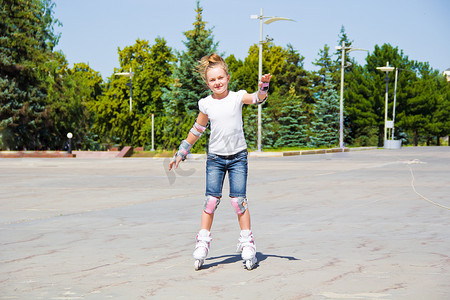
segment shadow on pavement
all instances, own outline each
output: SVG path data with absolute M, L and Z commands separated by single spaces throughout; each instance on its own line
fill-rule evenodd
M 234 254 L 230 255 L 225 255 L 207 258 L 205 261 L 205 263 L 202 267 L 202 269 L 207 269 L 221 265 L 226 264 L 230 264 L 235 263 L 240 261 L 244 262 L 242 259 L 240 254 Z M 265 260 L 270 257 L 273 258 L 285 259 L 290 260 L 302 260 L 291 256 L 286 256 L 276 255 L 264 254 L 260 252 L 256 252 L 256 256 L 258 260 L 258 265 L 253 269 L 256 269 L 259 265 L 259 264 Z M 210 263 L 209 264 L 210 261 L 214 261 Z

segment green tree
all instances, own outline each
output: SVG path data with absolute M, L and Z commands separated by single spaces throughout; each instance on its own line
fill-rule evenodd
M 2 2 L 0 13 L 0 136 L 2 140 L 3 147 L 11 149 L 41 149 L 46 148 L 45 141 L 49 139 L 46 127 L 48 112 L 46 108 L 46 99 L 47 89 L 41 78 L 46 75 L 42 67 L 52 60 L 53 55 L 52 51 L 60 36 L 54 33 L 54 26 L 59 23 L 53 16 L 53 10 L 54 4 L 48 0 L 11 0 Z
M 277 78 L 278 82 L 278 93 L 281 95 L 289 95 L 291 88 L 294 88 L 295 93 L 301 96 L 303 102 L 312 103 L 313 99 L 312 92 L 310 88 L 310 75 L 304 68 L 304 57 L 296 50 L 289 43 L 283 51 L 284 62 L 282 64 L 281 70 L 279 73 L 273 72 Z
M 285 48 L 277 46 L 272 43 L 265 43 L 263 46 L 263 73 L 270 73 L 273 75 L 270 86 L 270 94 L 269 99 L 262 107 L 262 142 L 263 148 L 273 147 L 278 138 L 277 132 L 279 128 L 278 117 L 282 115 L 281 110 L 284 105 L 285 98 L 294 93 L 298 96 L 301 102 L 306 104 L 314 102 L 310 85 L 309 73 L 303 67 L 304 58 L 290 44 Z M 248 54 L 244 61 L 238 60 L 233 56 L 229 56 L 226 60 L 228 64 L 233 86 L 236 90 L 245 90 L 251 93 L 257 89 L 258 77 L 258 65 L 259 57 L 258 46 L 255 44 L 250 47 Z M 244 129 L 249 147 L 256 147 L 257 137 L 257 106 L 250 105 L 243 108 Z
M 46 126 L 49 138 L 45 142 L 48 148 L 53 149 L 63 149 L 67 141 L 66 135 L 70 131 L 73 135 L 73 144 L 75 149 L 82 149 L 82 146 L 90 135 L 90 129 L 92 121 L 86 105 L 91 99 L 96 97 L 102 93 L 102 89 L 103 81 L 99 73 L 94 71 L 87 64 L 75 64 L 74 69 L 68 69 L 68 63 L 63 53 L 59 52 L 54 54 L 54 60 L 47 65 L 46 75 L 44 79 L 47 89 L 47 103 L 48 119 Z
M 330 70 L 333 82 L 336 86 L 340 86 L 341 69 L 342 63 L 342 51 L 337 49 L 334 54 L 336 57 L 335 62 L 335 66 L 334 70 Z M 354 67 L 358 65 L 355 59 L 351 55 L 349 52 L 345 53 L 344 69 L 345 77 L 348 73 L 352 72 Z M 344 26 L 342 24 L 340 32 L 338 36 L 338 45 L 341 46 L 344 41 L 345 43 L 345 47 L 351 47 L 353 43 L 353 40 L 350 40 Z M 346 84 L 346 82 L 343 83 Z
M 263 44 L 263 59 L 262 63 L 263 69 L 263 74 L 270 73 L 273 77 L 271 81 L 270 88 L 271 94 L 287 94 L 290 90 L 291 84 L 294 83 L 294 88 L 297 93 L 303 93 L 308 86 L 307 72 L 303 68 L 304 57 L 302 56 L 290 44 L 285 48 L 278 46 L 271 42 Z M 228 64 L 230 73 L 232 74 L 232 80 L 238 90 L 245 90 L 249 92 L 256 91 L 258 87 L 259 78 L 258 77 L 259 51 L 258 45 L 254 44 L 249 48 L 248 55 L 244 61 L 238 60 L 233 56 L 228 57 L 226 60 Z
M 258 48 L 257 44 L 250 46 L 247 57 L 243 61 L 239 59 L 237 61 L 233 54 L 225 59 L 228 65 L 229 72 L 231 75 L 231 82 L 236 90 L 245 90 L 249 92 L 257 90 L 258 84 L 258 65 L 259 63 Z M 268 73 L 267 67 L 265 67 L 263 59 L 263 72 Z M 266 52 L 264 52 L 265 48 L 263 46 L 263 58 Z M 272 91 L 272 84 L 271 86 L 271 93 Z
M 151 114 L 154 113 L 155 139 L 155 148 L 162 148 L 163 140 L 164 140 L 163 133 L 166 117 L 164 107 L 163 96 L 164 90 L 168 88 L 172 82 L 172 75 L 175 69 L 175 65 L 174 64 L 177 60 L 170 47 L 168 47 L 165 40 L 161 38 L 157 38 L 156 43 L 152 46 L 146 67 L 143 71 L 141 78 L 144 78 L 142 90 L 149 91 L 149 96 L 151 101 L 144 112 L 142 118 L 144 122 L 141 128 L 140 134 L 141 144 L 150 146 L 151 142 L 151 133 L 152 129 Z
M 300 97 L 296 95 L 294 88 L 291 89 L 281 110 L 282 115 L 279 119 L 280 126 L 279 129 L 279 136 L 275 143 L 274 147 L 293 147 L 306 146 L 309 141 L 307 129 L 309 129 L 305 121 L 306 119 L 303 104 Z
M 195 22 L 193 24 L 194 28 L 184 33 L 187 40 L 183 42 L 187 50 L 177 53 L 179 63 L 172 76 L 172 82 L 169 88 L 164 90 L 162 97 L 164 101 L 164 108 L 166 113 L 165 124 L 163 132 L 164 138 L 162 142 L 165 148 L 174 148 L 178 146 L 182 138 L 186 136 L 190 128 L 193 124 L 198 113 L 198 101 L 203 98 L 209 95 L 209 90 L 199 74 L 195 70 L 196 65 L 201 58 L 205 56 L 216 52 L 218 44 L 213 41 L 212 30 L 206 28 L 206 23 L 202 18 L 203 9 L 199 6 L 201 5 L 197 0 L 195 12 L 197 13 Z M 192 151 L 204 150 L 208 139 L 204 137 L 196 143 Z
M 97 134 L 91 130 L 95 120 L 95 114 L 90 108 L 98 101 L 99 101 L 103 94 L 105 89 L 104 82 L 99 72 L 92 69 L 88 64 L 82 63 L 76 63 L 69 71 L 69 81 L 66 85 L 66 89 L 62 91 L 61 95 L 69 94 L 73 104 L 69 112 L 71 115 L 64 120 L 72 120 L 68 128 L 73 134 L 73 138 L 74 148 L 82 150 L 99 150 L 103 149 L 101 145 L 101 140 Z M 61 115 L 54 111 L 53 115 L 61 118 Z
M 343 106 L 344 108 L 344 143 L 356 146 L 373 146 L 378 145 L 378 135 L 377 116 L 373 108 L 373 76 L 363 67 L 358 65 L 354 67 L 353 71 L 347 74 L 345 81 L 348 83 L 344 92 Z
M 421 87 L 422 89 L 419 94 L 426 96 L 427 107 L 425 112 L 427 119 L 427 124 L 425 125 L 426 137 L 426 142 L 428 146 L 431 145 L 433 138 L 435 138 L 438 145 L 440 138 L 443 133 L 443 124 L 442 120 L 439 115 L 439 111 L 442 104 L 443 98 L 439 96 L 442 92 L 440 88 L 442 77 L 437 70 L 432 69 L 429 63 L 421 63 L 420 65 L 421 74 L 420 72 L 421 77 L 416 87 Z
M 347 89 L 343 96 L 346 101 L 346 107 L 350 110 L 354 108 L 353 113 L 346 120 L 346 128 L 351 123 L 362 119 L 366 113 L 370 119 L 370 126 L 375 126 L 378 139 L 378 146 L 383 146 L 384 130 L 385 102 L 386 80 L 386 73 L 375 68 L 385 66 L 388 61 L 392 66 L 404 69 L 411 69 L 412 63 L 404 53 L 396 47 L 394 47 L 389 44 L 385 44 L 381 46 L 376 45 L 374 50 L 366 59 L 367 63 L 365 67 L 363 79 L 357 73 L 361 70 L 357 68 L 355 71 L 349 74 L 347 82 L 357 85 Z M 398 135 L 402 132 L 401 121 L 402 113 L 407 107 L 406 101 L 410 96 L 414 81 L 413 74 L 404 74 L 398 82 L 397 104 L 396 111 L 396 118 L 399 124 L 396 130 Z M 388 111 L 389 119 L 392 119 L 394 81 L 395 77 L 392 72 L 389 77 L 389 85 L 390 93 Z M 357 95 L 364 95 L 364 99 Z M 357 113 L 365 111 L 363 115 Z
M 330 75 L 326 75 L 323 90 L 317 93 L 317 99 L 314 105 L 314 112 L 315 118 L 312 122 L 312 127 L 311 129 L 312 133 L 310 139 L 310 145 L 314 147 L 323 146 L 335 146 L 339 141 L 339 96 L 332 81 Z
M 437 145 L 440 145 L 440 141 L 439 137 L 445 137 L 450 135 L 450 108 L 449 110 L 450 104 L 450 84 L 443 75 L 439 81 L 438 108 L 436 116 L 441 124 L 439 127 L 439 131 L 437 135 L 438 137 L 437 141 Z M 450 147 L 450 142 L 448 144 Z
M 342 24 L 340 31 L 340 32 L 338 35 L 338 45 L 342 47 L 342 43 L 345 42 L 345 47 L 351 47 L 353 43 L 353 40 L 350 40 L 344 26 Z M 336 66 L 341 66 L 342 54 L 341 50 L 337 49 L 336 50 L 334 54 L 337 58 L 336 59 Z M 347 56 L 346 59 L 348 59 Z
M 132 109 L 130 113 L 129 102 L 130 94 L 129 77 L 112 75 L 106 86 L 106 91 L 98 100 L 90 104 L 90 109 L 95 114 L 94 131 L 105 144 L 114 144 L 138 146 L 143 146 L 151 144 L 151 113 L 156 114 L 157 127 L 162 125 L 162 116 L 163 105 L 161 97 L 163 89 L 169 85 L 173 68 L 172 64 L 175 60 L 171 48 L 167 46 L 165 40 L 159 37 L 155 39 L 155 44 L 151 47 L 148 41 L 138 39 L 135 44 L 118 50 L 119 56 L 120 69 L 115 69 L 115 72 L 132 70 L 134 74 L 132 78 Z M 161 135 L 157 134 L 158 140 Z
M 234 91 L 239 90 L 239 85 L 237 80 L 235 79 L 234 72 L 241 69 L 244 65 L 241 59 L 238 60 L 233 54 L 225 58 L 225 62 L 227 63 L 230 77 L 229 89 Z
M 438 71 L 432 69 L 428 63 L 422 63 L 414 62 L 414 69 L 418 75 L 414 80 L 411 86 L 411 91 L 410 95 L 406 100 L 406 102 L 399 114 L 399 120 L 398 124 L 412 137 L 412 143 L 416 146 L 423 140 L 430 146 L 433 135 L 439 141 L 440 136 L 445 134 L 445 121 L 442 117 L 443 112 L 441 109 L 443 103 L 445 103 L 445 98 L 442 97 L 442 82 L 443 78 Z
M 329 51 L 330 47 L 326 44 L 325 44 L 324 48 L 319 50 L 318 54 L 319 58 L 315 60 L 316 61 L 312 64 L 320 68 L 316 72 L 319 78 L 315 84 L 315 87 L 319 85 L 324 86 L 326 81 L 326 77 L 331 75 L 332 74 L 335 78 L 336 76 L 336 72 L 338 72 L 338 66 L 335 61 L 333 61 L 332 57 Z

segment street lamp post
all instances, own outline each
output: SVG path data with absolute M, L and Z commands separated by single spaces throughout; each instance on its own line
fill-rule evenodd
M 72 152 L 72 148 L 71 141 L 73 137 L 73 135 L 70 131 L 68 134 L 67 132 L 68 144 L 68 153 L 71 154 Z
M 253 19 L 259 19 L 260 22 L 259 27 L 259 57 L 258 76 L 258 80 L 260 80 L 262 76 L 262 58 L 263 42 L 264 44 L 263 37 L 263 23 L 265 24 L 269 24 L 276 21 L 286 20 L 287 21 L 294 21 L 294 20 L 287 18 L 282 17 L 278 17 L 272 16 L 274 17 L 263 16 L 263 10 L 261 7 L 260 11 L 260 15 L 251 15 L 250 18 Z M 262 131 L 261 127 L 261 123 L 262 105 L 258 105 L 258 143 L 257 141 L 258 152 L 261 152 L 261 131 Z
M 365 49 L 364 49 L 348 47 L 345 46 L 345 41 L 342 41 L 342 45 L 340 46 L 336 46 L 335 49 L 340 50 L 342 51 L 341 66 L 341 77 L 340 98 L 340 113 L 339 124 L 340 122 L 339 129 L 339 144 L 341 149 L 345 148 L 344 147 L 343 136 L 343 103 L 344 81 L 344 71 L 345 67 L 347 67 L 345 64 L 345 53 L 348 53 L 354 51 L 369 51 Z
M 392 120 L 394 126 L 395 122 L 395 118 L 396 104 L 397 83 L 398 79 L 398 75 L 399 71 L 407 71 L 411 72 L 411 71 L 407 69 L 395 68 L 395 81 L 394 94 L 393 111 L 393 118 Z M 394 138 L 394 132 L 395 128 L 393 127 L 392 126 L 391 139 L 392 141 Z
M 115 75 L 119 75 L 127 77 L 131 78 L 130 79 L 129 84 L 127 84 L 130 88 L 130 98 L 129 100 L 130 114 L 132 110 L 132 77 L 135 75 L 133 74 L 131 67 L 129 72 L 123 72 L 115 73 Z
M 154 115 L 152 112 L 152 146 L 151 151 L 155 151 L 154 146 Z
M 395 68 L 389 66 L 389 62 L 387 62 L 386 66 L 382 67 L 377 67 L 377 69 L 382 71 L 385 72 L 386 72 L 386 77 L 385 79 L 386 83 L 385 102 L 385 116 L 384 135 L 384 147 L 386 147 L 387 133 L 387 125 L 388 103 L 388 91 L 389 73 L 390 71 L 394 71 Z
M 395 122 L 395 113 L 396 101 L 397 85 L 397 81 L 399 68 L 395 68 L 395 79 L 394 96 L 394 101 L 393 106 L 394 104 L 393 111 L 393 119 L 392 121 L 394 126 Z M 395 129 L 393 125 L 391 135 L 391 140 L 394 140 L 394 131 Z

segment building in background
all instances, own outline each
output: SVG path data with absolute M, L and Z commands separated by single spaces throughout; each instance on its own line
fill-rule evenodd
M 444 77 L 445 76 L 447 80 L 448 81 L 450 82 L 450 68 L 449 68 L 447 69 L 443 72 Z

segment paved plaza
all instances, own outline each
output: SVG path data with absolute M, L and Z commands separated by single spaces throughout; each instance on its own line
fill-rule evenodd
M 0 159 L 0 299 L 428 299 L 450 299 L 450 147 L 419 147 L 396 150 L 379 149 L 363 151 L 282 157 L 249 157 L 248 198 L 260 266 L 250 272 L 246 270 L 239 255 L 235 253 L 239 229 L 234 211 L 229 202 L 227 180 L 224 187 L 224 196 L 215 216 L 210 255 L 201 271 L 194 271 L 192 254 L 204 199 L 205 177 L 205 160 L 201 157 L 188 160 L 175 172 L 167 172 L 168 159 L 132 158 L 98 159 L 66 158 L 34 158 Z

